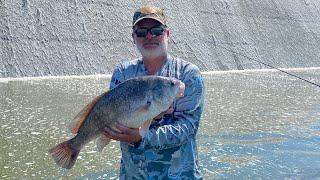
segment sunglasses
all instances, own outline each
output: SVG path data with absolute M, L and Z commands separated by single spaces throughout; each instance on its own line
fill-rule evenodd
M 166 28 L 164 28 L 160 26 L 161 27 L 154 27 L 149 29 L 145 28 L 139 28 L 135 30 L 134 29 L 134 33 L 138 36 L 136 37 L 146 37 L 149 31 L 153 37 L 156 36 L 162 35 L 165 29 Z

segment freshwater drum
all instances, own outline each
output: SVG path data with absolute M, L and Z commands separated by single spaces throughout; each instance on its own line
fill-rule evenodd
M 72 138 L 62 143 L 49 150 L 55 162 L 60 166 L 67 169 L 71 169 L 74 165 L 80 151 L 83 146 L 92 140 L 98 138 L 97 142 L 99 150 L 102 150 L 104 146 L 108 144 L 111 141 L 102 134 L 102 130 L 106 127 L 115 128 L 116 121 L 128 127 L 135 128 L 140 128 L 139 132 L 140 132 L 142 136 L 147 132 L 151 123 L 152 119 L 164 111 L 168 109 L 175 99 L 183 96 L 185 87 L 184 83 L 177 79 L 157 76 L 142 76 L 127 80 L 116 87 L 98 96 L 81 111 L 79 113 L 72 122 L 70 127 L 72 133 L 77 134 Z

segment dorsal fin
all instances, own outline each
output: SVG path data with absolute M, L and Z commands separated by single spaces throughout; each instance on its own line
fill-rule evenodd
M 104 96 L 107 92 L 104 93 L 96 97 L 81 110 L 75 117 L 72 121 L 69 126 L 70 129 L 73 134 L 77 134 L 81 126 L 87 118 L 90 113 L 95 106 L 96 104 L 102 96 Z

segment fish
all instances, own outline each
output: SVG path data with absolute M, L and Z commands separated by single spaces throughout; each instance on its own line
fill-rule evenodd
M 129 79 L 119 84 L 114 88 L 107 91 L 99 95 L 95 98 L 80 111 L 73 120 L 69 128 L 73 134 L 77 134 L 74 137 L 57 145 L 49 150 L 49 152 L 56 164 L 65 169 L 71 169 L 75 163 L 82 147 L 89 142 L 97 138 L 97 145 L 100 152 L 110 141 L 102 132 L 105 127 L 107 127 L 116 130 L 115 125 L 117 122 L 131 128 L 142 128 L 141 132 L 147 132 L 154 117 L 169 109 L 175 100 L 184 96 L 185 85 L 182 81 L 172 77 L 152 76 L 141 76 Z

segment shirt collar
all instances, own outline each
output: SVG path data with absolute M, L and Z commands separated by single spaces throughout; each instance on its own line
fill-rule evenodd
M 169 55 L 168 54 L 167 59 L 158 70 L 154 75 L 159 76 L 166 76 L 165 72 L 168 68 L 171 63 L 172 59 L 171 55 Z M 141 71 L 144 75 L 148 75 L 148 72 L 145 66 L 144 65 L 142 58 L 139 59 L 139 64 Z

